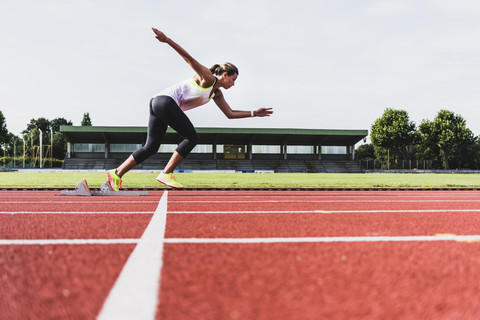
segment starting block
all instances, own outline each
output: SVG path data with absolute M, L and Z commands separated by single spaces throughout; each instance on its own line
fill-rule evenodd
M 79 182 L 75 188 L 75 190 L 62 190 L 60 195 L 88 196 L 144 196 L 148 195 L 148 191 L 113 191 L 110 187 L 108 181 L 104 182 L 101 186 L 99 191 L 97 190 L 91 190 L 86 180 L 82 180 L 84 181 Z

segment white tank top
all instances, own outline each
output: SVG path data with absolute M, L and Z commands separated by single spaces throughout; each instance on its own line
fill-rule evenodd
M 190 78 L 161 91 L 157 96 L 168 96 L 172 98 L 183 111 L 189 110 L 205 104 L 209 102 L 212 97 L 212 89 L 216 82 L 209 88 L 203 88 L 195 82 L 194 78 Z

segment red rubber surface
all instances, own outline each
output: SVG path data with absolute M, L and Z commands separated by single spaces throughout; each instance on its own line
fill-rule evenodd
M 466 235 L 479 234 L 480 218 L 480 213 L 475 214 L 467 213 L 445 213 L 441 214 L 429 213 L 425 214 L 405 213 L 352 213 L 344 214 L 300 213 L 293 215 L 289 213 L 263 213 L 256 214 L 169 214 L 168 219 L 169 227 L 166 233 L 166 238 L 187 238 L 191 237 L 206 238 L 246 238 L 269 237 L 324 237 L 353 236 L 395 236 L 449 234 Z
M 164 244 L 163 261 L 156 319 L 472 319 L 480 319 L 480 242 L 418 242 L 286 243 L 222 244 L 218 243 Z M 392 236 L 432 235 L 441 234 L 480 235 L 480 193 L 475 191 L 417 192 L 288 191 L 183 191 L 169 191 L 165 238 L 236 238 Z M 135 244 L 41 245 L 22 245 L 0 244 L 0 319 L 95 319 L 126 261 L 134 248 Z M 0 191 L 0 239 L 139 239 L 148 224 L 163 192 L 150 192 L 148 197 L 83 197 L 55 196 L 59 191 Z
M 81 214 L 66 214 L 54 216 L 50 214 L 18 214 L 11 216 L 0 215 L 0 233 L 3 239 L 104 239 L 127 238 L 140 238 L 149 222 L 153 213 L 147 214 L 132 214 L 128 215 L 124 214 L 105 215 Z
M 240 245 L 222 244 L 196 245 L 168 244 L 163 257 L 169 263 L 163 268 L 161 299 L 158 319 L 351 319 L 478 319 L 480 315 L 480 282 L 480 260 L 478 252 L 480 244 L 450 243 L 419 244 L 405 243 L 390 243 L 368 244 L 364 243 L 305 244 L 246 244 Z
M 52 245 L 14 246 L 0 246 L 0 267 L 1 271 L 0 302 L 0 319 L 94 319 L 100 310 L 109 291 L 135 245 L 84 245 L 80 246 Z

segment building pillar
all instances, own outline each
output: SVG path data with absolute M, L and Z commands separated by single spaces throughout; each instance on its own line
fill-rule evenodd
M 213 159 L 216 160 L 217 160 L 217 145 L 215 141 L 213 144 Z
M 353 160 L 354 158 L 354 146 L 352 145 L 348 145 L 350 146 L 346 146 L 347 155 L 346 155 L 348 160 L 349 159 Z
M 252 160 L 253 156 L 253 148 L 252 143 L 248 143 L 247 148 L 248 159 L 251 160 Z
M 105 145 L 105 156 L 104 154 L 105 159 L 108 159 L 110 154 L 110 146 L 109 142 L 106 142 Z

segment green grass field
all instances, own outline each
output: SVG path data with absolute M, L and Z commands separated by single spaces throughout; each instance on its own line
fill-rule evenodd
M 179 173 L 175 175 L 178 181 L 188 187 L 218 187 L 223 188 L 246 187 L 264 187 L 268 188 L 299 187 L 354 187 L 358 188 L 381 187 L 480 187 L 480 174 L 388 174 L 384 173 L 374 174 L 345 174 L 323 173 L 212 173 Z M 57 172 L 47 172 L 35 171 L 33 172 L 0 172 L 0 187 L 57 187 L 74 188 L 79 181 L 86 179 L 91 187 L 98 187 L 106 180 L 104 172 L 71 172 L 67 171 Z M 124 176 L 123 187 L 163 187 L 154 179 L 158 173 L 150 172 L 133 171 Z

